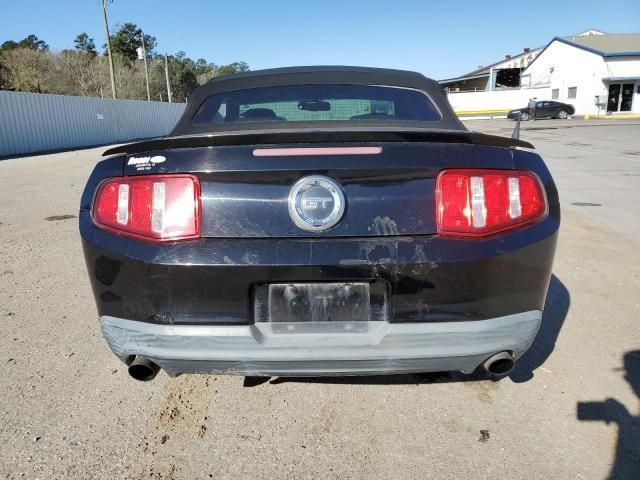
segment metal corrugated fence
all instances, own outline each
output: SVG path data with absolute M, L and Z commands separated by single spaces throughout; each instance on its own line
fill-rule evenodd
M 63 149 L 68 149 L 124 142 L 135 139 L 148 138 L 166 135 L 174 127 L 187 104 L 175 104 L 129 100 L 121 100 L 15 92 L 0 91 L 0 156 L 13 155 Z

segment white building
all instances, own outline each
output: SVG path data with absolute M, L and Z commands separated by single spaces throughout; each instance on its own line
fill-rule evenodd
M 496 82 L 498 72 L 511 65 L 505 65 L 511 58 L 499 62 L 461 77 L 443 80 L 439 82 L 448 90 L 450 101 L 458 114 L 477 115 L 500 115 L 512 108 L 526 106 L 529 99 L 546 100 L 550 99 L 572 104 L 576 110 L 576 115 L 615 114 L 640 114 L 640 33 L 630 34 L 609 34 L 596 30 L 590 30 L 580 34 L 567 37 L 554 37 L 544 48 L 535 50 L 532 58 L 525 57 L 527 65 L 519 69 L 519 81 L 506 85 Z M 482 75 L 483 85 L 478 85 L 478 75 Z
M 578 35 L 569 37 L 556 37 L 549 43 L 521 74 L 521 85 L 526 86 L 547 86 L 551 88 L 551 99 L 573 104 L 578 115 L 609 112 L 615 113 L 640 113 L 640 34 L 605 34 L 594 29 Z

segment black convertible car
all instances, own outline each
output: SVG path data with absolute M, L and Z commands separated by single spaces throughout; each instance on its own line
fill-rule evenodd
M 560 222 L 558 193 L 544 162 L 527 142 L 470 132 L 459 122 L 437 83 L 417 73 L 382 69 L 339 67 L 304 67 L 252 72 L 214 79 L 195 91 L 185 112 L 170 136 L 112 148 L 91 174 L 81 200 L 79 224 L 89 274 L 105 340 L 137 380 L 151 380 L 161 368 L 173 376 L 185 373 L 222 373 L 263 376 L 380 374 L 439 371 L 473 372 L 482 368 L 495 377 L 508 374 L 519 357 L 529 348 L 540 326 Z
M 534 118 L 549 118 L 566 119 L 575 113 L 575 109 L 572 105 L 554 101 L 537 101 L 534 108 L 526 107 L 518 109 L 512 110 L 507 114 L 507 118 L 517 120 L 519 115 L 522 121 L 527 121 Z

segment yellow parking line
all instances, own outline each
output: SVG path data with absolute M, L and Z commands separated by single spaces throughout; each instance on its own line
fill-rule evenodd
M 456 115 L 475 115 L 490 114 L 503 113 L 507 113 L 512 110 L 508 109 L 494 109 L 492 110 L 479 110 L 459 111 L 455 111 Z
M 585 119 L 588 119 L 588 117 L 592 118 L 612 120 L 617 119 L 633 119 L 640 118 L 640 114 L 614 114 L 612 115 L 591 115 L 589 116 L 585 115 Z

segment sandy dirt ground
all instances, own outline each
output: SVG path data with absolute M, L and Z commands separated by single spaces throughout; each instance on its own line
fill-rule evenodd
M 640 371 L 634 354 L 640 347 L 640 127 L 633 124 L 590 126 L 533 122 L 543 130 L 526 129 L 522 139 L 533 141 L 548 161 L 558 183 L 563 204 L 563 220 L 554 271 L 541 333 L 511 376 L 499 382 L 470 380 L 455 374 L 412 375 L 331 379 L 275 378 L 265 381 L 240 377 L 187 375 L 172 380 L 162 372 L 154 382 L 133 382 L 102 339 L 83 260 L 76 218 L 81 190 L 103 148 L 0 161 L 0 479 L 82 479 L 333 478 L 348 479 L 417 478 L 602 479 L 611 475 L 617 479 L 640 479 Z M 508 134 L 514 124 L 504 121 L 468 123 L 475 129 Z

